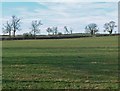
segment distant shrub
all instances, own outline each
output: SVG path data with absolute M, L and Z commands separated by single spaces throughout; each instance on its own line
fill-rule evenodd
M 30 33 L 24 33 L 23 36 L 23 38 L 33 38 L 33 35 Z
M 61 31 L 60 33 L 59 31 L 58 35 L 62 35 Z

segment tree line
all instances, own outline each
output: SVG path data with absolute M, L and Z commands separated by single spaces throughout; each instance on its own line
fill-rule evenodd
M 21 23 L 21 19 L 15 16 L 12 16 L 12 17 L 11 21 L 7 21 L 4 25 L 3 23 L 3 27 L 2 30 L 3 28 L 3 33 L 5 34 L 9 34 L 10 39 L 12 37 L 12 33 L 13 33 L 13 37 L 15 37 L 16 33 L 16 31 L 20 31 L 21 29 L 20 30 L 21 25 L 20 27 Z M 35 39 L 36 37 L 36 36 L 39 32 L 40 34 L 40 26 L 43 25 L 40 20 L 35 20 L 31 22 L 31 31 L 29 33 L 25 33 L 22 35 L 33 35 Z M 91 33 L 89 34 L 94 35 L 99 31 L 98 25 L 94 23 L 92 23 L 88 24 L 85 28 L 85 32 L 87 33 Z M 110 33 L 108 34 L 112 34 L 115 27 L 118 27 L 116 26 L 114 21 L 110 21 L 110 22 L 104 24 L 103 29 L 104 27 L 104 32 L 106 32 L 106 31 Z M 58 33 L 58 28 L 56 27 L 48 27 L 46 30 L 46 31 L 48 34 L 49 35 L 60 35 L 63 33 L 59 32 Z M 68 29 L 68 27 L 66 26 L 64 26 L 65 34 L 71 34 L 73 33 L 73 29 Z

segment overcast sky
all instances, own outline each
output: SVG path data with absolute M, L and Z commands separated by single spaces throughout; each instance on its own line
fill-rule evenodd
M 17 32 L 17 34 L 21 34 L 24 32 L 30 32 L 31 25 L 31 21 L 36 20 L 42 20 L 40 21 L 44 24 L 41 27 L 41 32 L 42 34 L 46 34 L 46 28 L 49 27 L 57 26 L 58 27 L 58 31 L 63 32 L 64 32 L 63 26 L 67 26 L 68 28 L 72 28 L 74 33 L 84 33 L 85 31 L 85 26 L 91 23 L 96 23 L 99 27 L 100 32 L 98 33 L 103 33 L 104 28 L 103 27 L 104 23 L 111 21 L 111 20 L 116 22 L 116 25 L 118 25 L 118 3 L 116 2 L 3 2 L 2 5 L 2 16 L 0 16 L 0 18 L 3 22 L 4 23 L 8 20 L 10 20 L 12 15 L 16 15 L 17 17 L 21 18 L 21 31 Z M 117 28 L 115 28 L 115 31 L 117 31 Z

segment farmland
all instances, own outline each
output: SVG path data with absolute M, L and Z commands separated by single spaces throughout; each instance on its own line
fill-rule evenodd
M 79 38 L 69 39 L 65 39 L 37 40 L 11 40 L 7 41 L 7 40 L 2 42 L 2 61 L 3 71 L 2 73 L 3 89 L 117 89 L 118 87 L 118 36 L 108 36 L 106 37 L 101 37 Z

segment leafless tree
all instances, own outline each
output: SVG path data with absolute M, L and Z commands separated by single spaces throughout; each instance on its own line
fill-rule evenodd
M 48 33 L 48 35 L 52 34 L 53 35 L 57 35 L 58 33 L 57 27 L 51 27 L 53 28 L 48 27 L 46 30 Z
M 116 26 L 114 21 L 110 21 L 109 23 L 105 23 L 104 26 L 105 30 L 103 31 L 106 32 L 106 31 L 110 33 L 108 34 L 112 34 L 112 33 L 115 27 L 118 27 Z
M 47 34 L 50 35 L 50 34 L 52 31 L 53 30 L 49 27 L 45 30 L 49 33 Z
M 68 30 L 67 26 L 64 26 L 65 32 L 67 34 L 69 34 L 69 30 Z
M 32 21 L 31 27 L 32 25 L 32 31 L 34 34 L 35 39 L 36 38 L 36 34 L 39 33 L 40 33 L 40 31 L 39 26 L 44 24 L 40 23 L 42 22 L 40 21 L 35 20 L 36 21 Z
M 15 34 L 17 30 L 20 30 L 20 20 L 22 19 L 15 17 L 17 16 L 12 16 L 12 25 L 13 31 L 13 35 L 15 38 Z
M 99 29 L 98 28 L 97 24 L 93 23 L 90 24 L 85 27 L 86 32 L 92 34 L 90 35 L 94 35 L 97 31 L 98 32 Z
M 7 21 L 6 24 L 3 24 L 3 29 L 2 27 L 3 31 L 4 34 L 9 33 L 9 37 L 11 37 L 12 27 L 12 23 L 11 23 Z
M 58 30 L 57 27 L 53 27 L 52 29 L 53 35 L 57 35 L 58 34 Z

